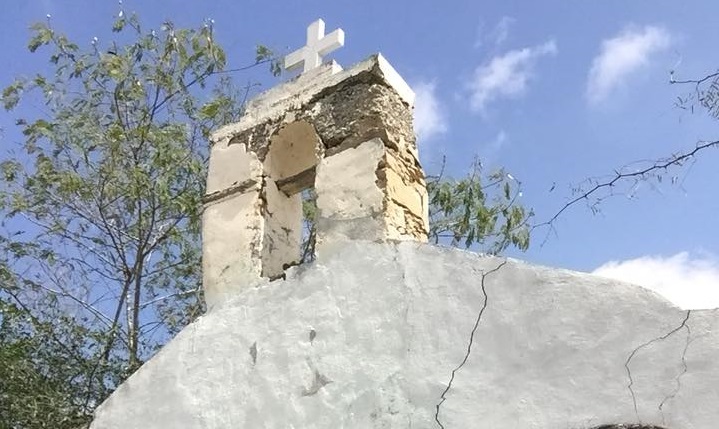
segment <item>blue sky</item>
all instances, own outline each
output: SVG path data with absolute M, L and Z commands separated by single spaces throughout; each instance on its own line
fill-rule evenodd
M 719 3 L 712 1 L 678 2 L 660 1 L 504 1 L 500 2 L 454 1 L 255 1 L 125 0 L 122 9 L 139 13 L 146 27 L 158 27 L 166 18 L 181 26 L 198 26 L 208 17 L 215 20 L 216 33 L 227 51 L 231 68 L 252 63 L 255 44 L 262 43 L 284 53 L 304 45 L 305 26 L 321 16 L 330 32 L 340 26 L 346 33 L 346 46 L 330 55 L 346 68 L 379 50 L 417 92 L 416 125 L 423 164 L 429 173 L 437 171 L 442 155 L 446 155 L 449 171 L 458 176 L 466 171 L 473 156 L 478 155 L 488 167 L 503 166 L 523 184 L 523 203 L 535 210 L 537 223 L 550 218 L 572 195 L 572 187 L 589 177 L 605 175 L 638 160 L 660 158 L 692 147 L 700 140 L 714 140 L 718 137 L 717 123 L 698 110 L 693 113 L 674 107 L 677 97 L 691 92 L 691 87 L 668 84 L 671 70 L 678 79 L 698 78 L 719 69 L 719 59 L 715 54 L 719 39 L 715 18 L 719 12 Z M 538 230 L 529 252 L 510 254 L 532 262 L 590 272 L 602 266 L 601 272 L 651 286 L 685 307 L 719 306 L 719 235 L 717 228 L 719 151 L 709 150 L 691 164 L 666 176 L 664 183 L 646 182 L 624 188 L 626 194 L 605 200 L 596 215 L 581 203 L 557 219 L 554 231 Z M 87 0 L 7 0 L 0 18 L 0 38 L 3 48 L 0 85 L 7 85 L 15 75 L 27 74 L 46 66 L 42 55 L 32 55 L 25 49 L 31 23 L 50 14 L 53 25 L 80 43 L 90 43 L 93 37 L 109 43 L 111 22 L 120 9 L 117 1 Z M 0 114 L 0 126 L 5 130 L 0 145 L 9 146 L 20 138 L 12 127 L 14 115 Z M 266 88 L 279 82 L 263 69 L 236 76 L 240 80 L 259 80 Z

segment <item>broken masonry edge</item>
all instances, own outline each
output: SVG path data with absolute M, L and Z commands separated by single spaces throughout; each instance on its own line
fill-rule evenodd
M 321 94 L 345 84 L 351 83 L 366 76 L 374 77 L 376 82 L 392 89 L 399 95 L 400 99 L 410 107 L 414 107 L 415 93 L 401 76 L 381 53 L 377 53 L 347 69 L 337 72 L 337 65 L 333 62 L 325 64 L 316 69 L 274 87 L 259 94 L 248 102 L 245 115 L 238 122 L 223 126 L 211 134 L 210 144 L 213 145 L 224 140 L 228 142 L 232 136 L 268 121 L 280 118 L 288 111 L 302 105 L 310 103 Z

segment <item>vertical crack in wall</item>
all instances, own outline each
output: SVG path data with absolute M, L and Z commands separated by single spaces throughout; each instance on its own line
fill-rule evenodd
M 664 405 L 669 401 L 675 398 L 679 392 L 681 388 L 681 379 L 688 371 L 688 366 L 686 360 L 686 356 L 689 346 L 691 342 L 691 330 L 690 326 L 687 320 L 684 327 L 687 332 L 685 345 L 682 354 L 681 359 L 682 369 L 675 379 L 676 386 L 674 390 L 668 395 L 663 399 L 658 408 L 662 415 L 663 424 L 665 424 L 665 418 L 663 410 Z
M 506 258 L 495 268 L 486 272 L 482 271 L 481 286 L 483 297 L 483 303 L 478 313 L 473 327 L 470 334 L 465 355 L 459 365 L 452 370 L 449 382 L 440 396 L 440 401 L 436 404 L 435 421 L 440 428 L 445 429 L 439 418 L 440 408 L 447 399 L 446 396 L 451 389 L 457 373 L 467 362 L 470 356 L 475 335 L 488 304 L 488 295 L 486 291 L 485 279 L 488 275 L 501 269 L 507 262 Z
M 662 336 L 655 338 L 640 345 L 631 352 L 624 365 L 630 383 L 627 386 L 632 398 L 633 406 L 638 420 L 639 418 L 638 407 L 635 393 L 633 389 L 634 381 L 630 368 L 631 361 L 639 351 L 649 346 L 654 343 L 664 340 L 685 327 L 688 320 L 691 314 L 691 310 L 687 310 L 685 318 L 682 320 L 681 324 Z

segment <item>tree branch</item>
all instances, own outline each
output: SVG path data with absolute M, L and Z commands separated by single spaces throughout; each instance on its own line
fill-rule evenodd
M 667 158 L 654 161 L 652 164 L 642 169 L 632 172 L 615 171 L 614 175 L 602 181 L 591 180 L 596 183 L 590 188 L 581 192 L 581 193 L 564 204 L 549 220 L 533 225 L 530 230 L 545 226 L 551 226 L 562 214 L 573 206 L 581 201 L 588 200 L 595 195 L 606 189 L 610 189 L 617 185 L 623 181 L 632 179 L 637 180 L 644 179 L 647 175 L 674 167 L 679 166 L 700 152 L 709 148 L 715 147 L 719 147 L 719 140 L 713 141 L 704 141 L 700 142 L 691 150 L 686 152 L 675 154 Z

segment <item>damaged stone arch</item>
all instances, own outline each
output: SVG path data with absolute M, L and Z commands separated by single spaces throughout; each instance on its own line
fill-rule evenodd
M 259 96 L 250 102 L 241 121 L 224 127 L 213 134 L 203 216 L 203 285 L 208 306 L 221 301 L 221 296 L 282 275 L 285 268 L 300 262 L 302 233 L 302 192 L 313 188 L 317 199 L 316 237 L 318 258 L 332 242 L 357 239 L 374 241 L 401 240 L 426 241 L 428 229 L 428 200 L 424 176 L 419 162 L 412 125 L 413 92 L 379 54 L 348 71 L 339 71 L 332 65 L 324 66 Z
M 282 124 L 263 124 L 244 133 L 229 135 L 217 140 L 211 149 L 206 195 L 204 199 L 205 210 L 203 214 L 203 267 L 205 288 L 220 292 L 232 287 L 244 287 L 258 279 L 278 277 L 286 267 L 299 262 L 302 233 L 302 191 L 314 187 L 316 168 L 325 150 L 314 128 L 309 122 L 301 120 Z
M 303 211 L 302 206 L 302 192 L 314 189 L 317 166 L 324 153 L 324 147 L 312 124 L 302 120 L 289 123 L 281 127 L 270 139 L 269 149 L 263 163 L 265 180 L 263 198 L 265 204 L 264 208 L 265 226 L 262 250 L 262 276 L 272 278 L 281 274 L 285 268 L 298 263 L 301 257 Z

